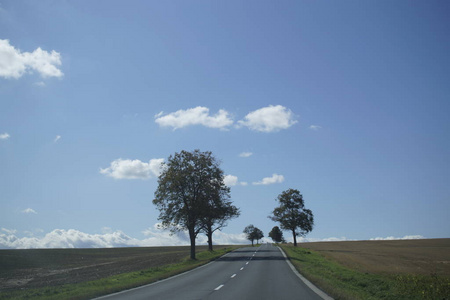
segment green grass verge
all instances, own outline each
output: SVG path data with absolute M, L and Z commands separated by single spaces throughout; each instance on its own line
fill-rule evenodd
M 136 287 L 158 281 L 190 270 L 207 263 L 237 248 L 238 247 L 229 247 L 212 252 L 206 251 L 197 253 L 197 260 L 191 260 L 187 258 L 182 262 L 149 269 L 145 270 L 121 274 L 88 282 L 41 288 L 31 289 L 16 291 L 8 291 L 0 292 L 0 299 L 44 299 L 48 300 L 53 299 L 88 299 Z
M 343 299 L 347 300 L 360 299 L 393 299 L 450 299 L 450 278 L 446 277 L 439 277 L 435 275 L 426 276 L 420 275 L 394 275 L 372 274 L 360 272 L 346 267 L 338 263 L 323 256 L 318 252 L 313 251 L 309 249 L 287 245 L 280 245 L 286 253 L 292 263 L 304 276 L 331 296 L 336 299 Z

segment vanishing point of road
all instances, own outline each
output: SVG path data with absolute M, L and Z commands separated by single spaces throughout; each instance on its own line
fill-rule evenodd
M 294 272 L 279 248 L 270 244 L 266 244 L 259 247 L 251 247 L 241 248 L 229 253 L 217 260 L 201 267 L 174 277 L 137 288 L 101 297 L 98 299 L 111 300 L 123 299 L 180 300 L 208 299 L 215 300 L 242 299 L 303 299 L 307 300 L 332 299 L 319 290 L 308 283 L 306 284 Z

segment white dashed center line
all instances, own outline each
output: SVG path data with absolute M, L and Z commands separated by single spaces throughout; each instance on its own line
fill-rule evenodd
M 241 267 L 240 271 L 241 269 L 241 272 L 244 268 L 245 267 Z
M 234 274 L 230 277 L 233 278 L 237 275 L 235 274 Z
M 250 264 L 248 263 L 250 262 L 246 262 L 246 265 Z
M 216 291 L 221 289 L 224 285 L 222 285 L 224 284 L 220 285 L 216 288 L 213 290 L 217 290 Z

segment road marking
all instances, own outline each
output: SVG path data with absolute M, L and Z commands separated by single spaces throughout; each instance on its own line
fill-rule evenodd
M 223 284 L 214 289 L 215 291 L 216 289 L 216 291 L 221 289 L 224 285 Z
M 246 262 L 246 265 L 250 264 L 248 263 L 250 262 Z
M 244 268 L 243 266 L 240 270 L 242 271 Z
M 230 277 L 233 278 L 237 275 L 235 274 L 234 274 Z

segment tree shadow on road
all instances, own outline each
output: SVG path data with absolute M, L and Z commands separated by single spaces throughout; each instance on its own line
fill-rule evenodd
M 281 256 L 266 256 L 262 257 L 252 256 L 239 256 L 235 257 L 231 256 L 226 256 L 218 259 L 215 261 L 222 262 L 220 261 L 225 262 L 246 261 L 250 261 L 248 260 L 257 261 L 283 261 L 287 259 Z

